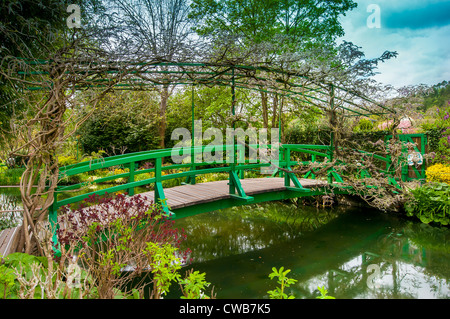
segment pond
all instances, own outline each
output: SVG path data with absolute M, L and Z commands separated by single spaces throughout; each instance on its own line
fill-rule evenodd
M 319 295 L 318 287 L 325 286 L 331 296 L 348 299 L 369 298 L 450 298 L 450 229 L 443 227 L 435 227 L 394 215 L 384 213 L 368 208 L 341 206 L 330 208 L 319 208 L 286 202 L 270 202 L 261 204 L 242 206 L 189 217 L 176 221 L 176 227 L 184 228 L 188 236 L 185 246 L 191 248 L 193 261 L 183 272 L 191 268 L 206 273 L 206 278 L 212 285 L 217 298 L 241 299 L 268 298 L 267 291 L 276 288 L 276 280 L 270 280 L 268 276 L 272 271 L 272 267 L 291 269 L 288 277 L 296 279 L 296 283 L 286 292 L 298 298 L 314 298 Z M 19 188 L 0 188 L 0 208 L 5 209 L 21 208 Z M 179 298 L 178 292 L 174 289 L 167 298 Z
M 326 286 L 328 294 L 337 298 L 450 298 L 450 232 L 448 228 L 434 227 L 367 208 L 343 207 L 320 209 L 309 206 L 298 206 L 278 202 L 246 206 L 208 213 L 177 220 L 177 226 L 185 228 L 188 236 L 186 244 L 193 252 L 193 263 L 189 266 L 206 274 L 206 278 L 214 287 L 217 298 L 268 298 L 267 291 L 276 288 L 276 280 L 270 280 L 268 276 L 272 271 L 272 267 L 292 269 L 288 276 L 299 281 L 288 292 L 298 298 L 314 298 L 319 295 L 318 286 Z
M 22 204 L 20 196 L 20 191 L 19 187 L 0 187 L 0 211 L 4 211 L 0 215 L 0 230 L 17 226 L 20 222 L 22 214 L 23 213 L 16 211 L 22 208 Z

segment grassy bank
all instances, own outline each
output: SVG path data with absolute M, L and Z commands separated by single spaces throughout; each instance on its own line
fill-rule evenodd
M 14 168 L 12 169 L 0 169 L 0 186 L 8 186 L 19 185 L 20 183 L 20 179 L 25 169 L 23 168 Z

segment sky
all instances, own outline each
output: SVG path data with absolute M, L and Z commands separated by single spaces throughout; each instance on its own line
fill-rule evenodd
M 450 0 L 354 0 L 359 5 L 340 19 L 346 35 L 338 41 L 346 40 L 361 47 L 367 59 L 375 58 L 381 56 L 386 50 L 399 52 L 397 57 L 379 65 L 378 72 L 374 79 L 384 84 L 390 84 L 396 87 L 423 84 L 432 85 L 437 84 L 445 80 L 450 82 Z

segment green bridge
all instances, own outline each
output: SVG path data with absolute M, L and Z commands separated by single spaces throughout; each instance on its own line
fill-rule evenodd
M 195 125 L 195 86 L 221 86 L 230 88 L 230 115 L 233 119 L 231 129 L 236 130 L 236 124 L 239 120 L 236 114 L 236 89 L 272 94 L 309 106 L 318 114 L 331 115 L 331 120 L 335 119 L 337 112 L 344 116 L 393 115 L 396 110 L 379 103 L 362 93 L 327 81 L 314 79 L 305 74 L 260 66 L 205 63 L 145 62 L 127 61 L 137 69 L 122 75 L 115 61 L 111 61 L 104 71 L 105 78 L 95 79 L 88 85 L 75 85 L 74 89 L 141 90 L 153 90 L 158 87 L 179 86 L 192 86 L 191 107 L 192 137 L 189 149 L 191 158 L 190 163 L 167 165 L 174 149 L 152 150 L 109 157 L 89 162 L 83 162 L 60 168 L 60 179 L 101 169 L 120 167 L 129 170 L 115 175 L 67 186 L 58 184 L 55 190 L 53 203 L 49 210 L 49 220 L 52 225 L 55 239 L 58 220 L 58 210 L 63 206 L 80 202 L 91 195 L 120 192 L 133 196 L 137 187 L 152 185 L 154 191 L 142 193 L 151 200 L 162 204 L 165 214 L 178 218 L 223 208 L 259 202 L 325 194 L 333 187 L 333 192 L 348 192 L 343 183 L 345 175 L 337 166 L 328 168 L 326 178 L 322 180 L 315 179 L 314 170 L 300 176 L 291 169 L 301 162 L 333 162 L 335 152 L 332 134 L 330 145 L 300 145 L 278 144 L 278 160 L 271 159 L 275 164 L 258 159 L 254 161 L 244 155 L 249 147 L 260 151 L 260 146 L 250 142 L 244 145 L 237 143 L 236 138 L 224 145 L 197 146 L 194 139 Z M 17 74 L 28 79 L 27 90 L 50 90 L 46 82 L 42 82 L 41 76 L 49 77 L 53 61 L 26 61 L 34 70 L 20 70 Z M 361 151 L 361 154 L 369 154 L 382 164 L 379 169 L 393 185 L 398 186 L 389 156 L 385 157 Z M 70 197 L 74 191 L 90 184 L 113 182 L 117 179 L 126 179 L 126 183 Z M 425 179 L 425 164 L 418 169 L 404 165 L 400 178 L 405 181 L 412 178 Z M 197 155 L 215 151 L 232 155 L 233 160 L 210 162 L 197 159 Z M 418 134 L 414 135 L 399 135 L 403 142 L 415 142 L 414 138 L 421 138 L 414 151 L 424 155 L 427 136 Z M 210 173 L 225 173 L 228 180 L 206 183 L 197 183 L 197 176 Z M 263 178 L 248 178 L 248 172 L 261 170 L 273 168 L 270 175 L 263 174 Z M 183 185 L 164 189 L 163 183 L 175 179 L 183 179 Z M 79 69 L 75 68 L 70 73 L 85 73 L 85 67 L 82 61 Z M 363 178 L 371 176 L 362 166 L 359 175 Z M 278 116 L 278 137 L 281 137 L 281 116 Z M 145 162 L 152 163 L 152 167 L 142 167 Z M 411 169 L 415 171 L 415 177 L 410 176 Z M 277 112 L 282 113 L 281 102 Z M 384 143 L 389 143 L 389 136 Z M 272 145 L 265 145 L 270 150 Z
M 102 195 L 106 193 L 125 192 L 130 196 L 134 196 L 137 187 L 152 185 L 154 191 L 139 193 L 151 201 L 162 204 L 163 212 L 175 219 L 234 206 L 300 197 L 322 195 L 329 193 L 332 186 L 334 194 L 347 194 L 348 190 L 343 183 L 345 174 L 332 166 L 327 170 L 326 179 L 316 179 L 313 169 L 299 177 L 291 168 L 297 165 L 318 162 L 327 163 L 333 159 L 333 146 L 324 145 L 284 144 L 278 148 L 278 160 L 270 162 L 259 158 L 251 160 L 245 155 L 249 148 L 258 149 L 260 145 L 235 145 L 212 145 L 189 147 L 190 163 L 162 165 L 171 158 L 174 153 L 173 149 L 154 150 L 114 156 L 75 164 L 60 168 L 60 179 L 92 171 L 114 167 L 121 167 L 126 169 L 117 174 L 67 186 L 58 186 L 54 197 L 54 201 L 49 213 L 49 220 L 54 230 L 58 227 L 58 210 L 63 206 L 80 202 L 92 195 Z M 124 183 L 74 196 L 70 196 L 74 191 L 93 184 L 110 183 L 118 179 L 127 179 Z M 200 154 L 215 152 L 226 152 L 232 150 L 232 160 L 217 162 L 209 162 L 198 158 Z M 370 155 L 386 164 L 380 169 L 393 185 L 398 185 L 390 166 L 390 158 L 372 154 Z M 197 183 L 198 176 L 210 173 L 227 173 L 228 179 L 213 182 Z M 406 164 L 402 171 L 402 180 L 423 179 L 425 175 L 425 164 L 419 169 L 412 167 L 417 176 L 413 178 L 408 175 L 409 168 Z M 425 151 L 425 136 L 421 134 L 400 135 L 403 142 L 412 142 L 414 137 L 420 137 L 422 142 L 415 150 L 423 155 Z M 164 188 L 163 182 L 176 179 L 184 180 L 179 186 Z M 366 169 L 362 166 L 359 173 L 361 178 L 371 177 Z M 256 172 L 259 178 L 245 178 L 246 172 Z M 273 145 L 266 145 L 267 149 L 271 150 Z M 307 159 L 300 162 L 300 156 Z M 271 169 L 268 173 L 263 169 Z

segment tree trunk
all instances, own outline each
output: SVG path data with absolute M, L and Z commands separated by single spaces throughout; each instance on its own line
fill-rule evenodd
M 263 125 L 266 130 L 268 127 L 268 116 L 267 99 L 268 101 L 267 93 L 265 92 L 261 92 L 261 101 L 262 109 Z
M 273 99 L 273 106 L 272 110 L 273 110 L 272 124 L 272 128 L 274 128 L 278 127 L 277 122 L 277 118 L 278 100 L 278 96 L 275 92 Z
M 284 134 L 284 122 L 283 111 L 284 103 L 285 99 L 283 95 L 281 98 L 281 103 L 280 108 L 279 115 L 278 115 L 280 119 L 279 123 L 280 127 L 280 139 L 281 143 L 285 143 Z
M 23 222 L 20 241 L 15 251 L 29 253 L 36 253 L 43 254 L 42 248 L 37 237 L 37 224 L 45 220 L 48 216 L 48 210 L 53 202 L 55 189 L 57 185 L 59 174 L 58 161 L 56 155 L 56 151 L 62 140 L 64 133 L 64 120 L 63 118 L 66 108 L 65 102 L 66 98 L 64 88 L 59 81 L 55 81 L 53 88 L 43 106 L 36 116 L 25 125 L 28 127 L 28 137 L 29 143 L 28 160 L 26 164 L 26 168 L 21 178 L 20 185 L 21 197 L 23 204 Z M 36 133 L 32 128 L 37 124 L 41 127 Z
M 169 96 L 169 87 L 168 85 L 164 85 L 161 91 L 161 93 L 160 98 L 161 96 L 159 115 L 159 145 L 161 149 L 165 149 L 165 141 L 166 125 L 167 127 L 166 120 L 166 116 L 167 104 Z

